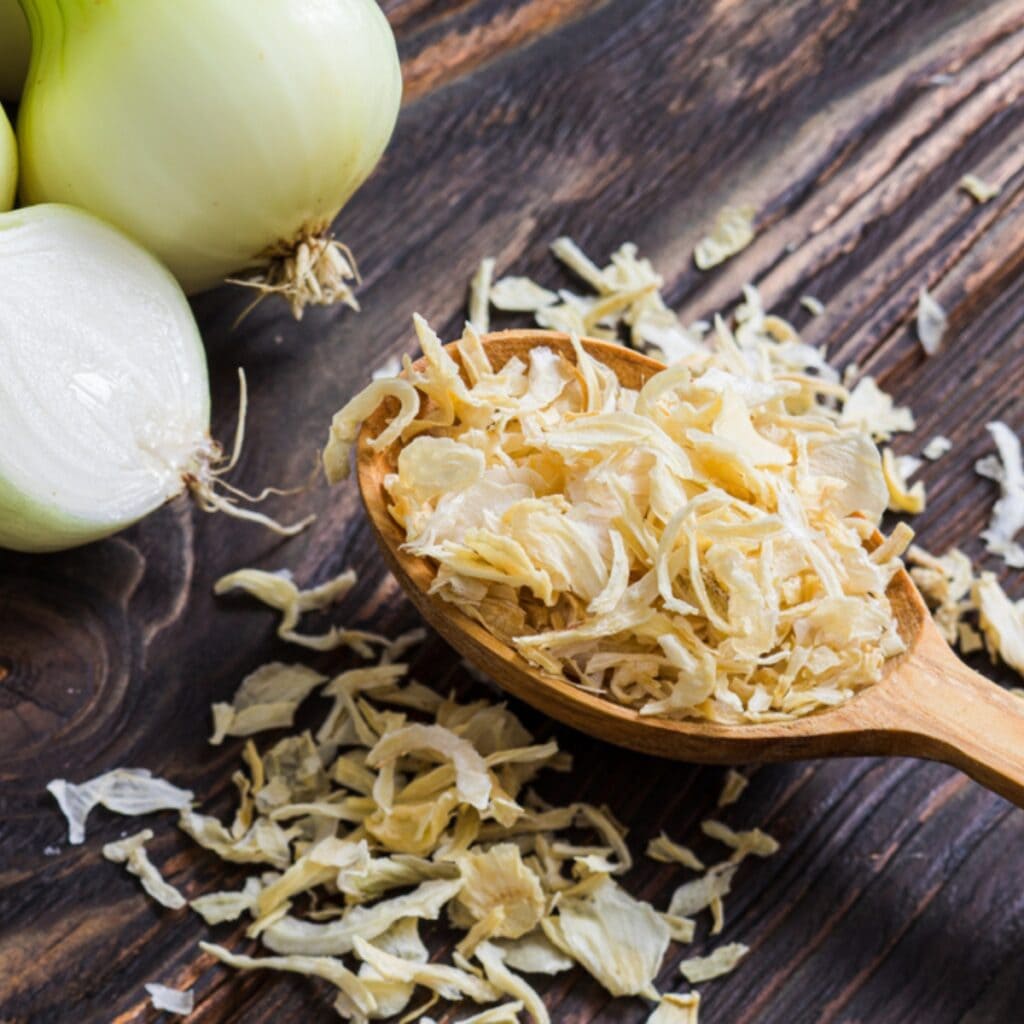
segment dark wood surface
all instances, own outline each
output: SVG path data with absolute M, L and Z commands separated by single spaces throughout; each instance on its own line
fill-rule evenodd
M 465 283 L 481 255 L 550 284 L 563 283 L 545 243 L 568 231 L 598 260 L 629 238 L 665 272 L 668 298 L 689 320 L 733 303 L 744 280 L 759 281 L 767 303 L 792 318 L 841 365 L 855 358 L 916 409 L 920 429 L 895 447 L 915 453 L 937 431 L 955 439 L 954 451 L 924 471 L 931 502 L 914 524 L 931 550 L 962 542 L 976 556 L 995 490 L 970 467 L 991 446 L 983 425 L 996 416 L 1024 431 L 1024 10 L 1018 0 L 966 3 L 961 0 L 718 0 L 389 0 L 406 72 L 407 105 L 381 169 L 340 219 L 366 274 L 362 314 L 313 312 L 298 326 L 271 301 L 231 329 L 247 297 L 222 289 L 195 302 L 210 352 L 217 435 L 229 436 L 235 411 L 235 366 L 245 365 L 252 390 L 249 440 L 235 482 L 303 484 L 332 413 L 388 355 L 413 349 L 408 316 L 417 309 L 450 337 L 464 316 Z M 56 775 L 80 780 L 117 765 L 144 766 L 200 793 L 214 811 L 227 813 L 237 746 L 208 747 L 208 703 L 229 696 L 246 670 L 285 652 L 273 639 L 272 616 L 245 600 L 213 599 L 212 580 L 238 566 L 291 567 L 304 583 L 352 566 L 362 578 L 336 617 L 391 632 L 415 624 L 415 615 L 384 572 L 352 484 L 330 490 L 322 484 L 277 506 L 282 516 L 317 512 L 315 527 L 286 544 L 253 527 L 203 515 L 182 499 L 121 536 L 63 556 L 0 556 L 0 1021 L 142 1021 L 155 1019 L 141 987 L 147 980 L 197 988 L 196 1022 L 333 1020 L 328 991 L 314 981 L 226 972 L 195 948 L 210 932 L 194 914 L 156 910 L 127 875 L 100 858 L 99 846 L 135 824 L 97 811 L 85 846 L 68 848 L 64 824 L 43 786 Z M 784 846 L 774 859 L 744 866 L 729 902 L 725 941 L 746 941 L 754 951 L 732 976 L 704 985 L 703 1021 L 736 1024 L 835 1022 L 999 1024 L 1024 1020 L 1024 815 L 949 769 L 914 761 L 855 760 L 762 767 L 729 822 L 768 828 Z M 658 762 L 559 730 L 578 767 L 546 793 L 605 801 L 629 824 L 636 852 L 660 827 L 691 838 L 715 802 L 722 770 Z M 716 209 L 738 199 L 758 206 L 759 238 L 743 255 L 709 275 L 694 271 L 691 248 Z M 637 1002 L 613 1001 L 580 972 L 550 983 L 546 996 L 556 1022 L 641 1022 L 648 1011 Z M 161 819 L 153 857 L 188 896 L 239 881 Z M 917 291 L 926 284 L 951 313 L 951 343 L 936 359 L 924 360 L 911 329 Z M 645 862 L 628 879 L 635 892 L 662 902 L 679 879 L 670 868 Z M 445 686 L 461 672 L 438 640 L 420 657 L 419 678 Z M 967 170 L 1004 184 L 999 198 L 980 207 L 955 187 Z M 797 302 L 807 292 L 827 302 L 827 314 L 811 320 Z M 216 939 L 239 946 L 238 930 L 219 926 Z M 1012 595 L 1024 596 L 1020 573 L 1004 576 Z M 670 989 L 678 976 L 667 963 L 660 984 Z

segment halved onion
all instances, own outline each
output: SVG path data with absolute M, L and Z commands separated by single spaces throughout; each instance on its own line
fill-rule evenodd
M 207 475 L 218 451 L 208 434 L 210 409 L 206 361 L 200 335 L 185 296 L 172 276 L 158 261 L 118 231 L 85 212 L 58 205 L 43 205 L 0 214 L 0 479 L 0 546 L 26 551 L 57 550 L 106 536 L 137 520 L 184 490 L 187 475 Z

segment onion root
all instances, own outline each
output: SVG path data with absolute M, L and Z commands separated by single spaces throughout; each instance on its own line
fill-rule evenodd
M 296 320 L 301 320 L 306 307 L 312 305 L 328 306 L 341 302 L 356 311 L 361 310 L 353 288 L 362 282 L 355 258 L 347 245 L 321 231 L 306 231 L 291 243 L 283 243 L 267 254 L 267 264 L 243 278 L 229 278 L 228 282 L 257 290 L 260 294 L 238 319 L 242 319 L 268 295 L 280 295 L 287 300 Z

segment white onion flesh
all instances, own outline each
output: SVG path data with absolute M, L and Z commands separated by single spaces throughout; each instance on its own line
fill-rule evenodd
M 19 97 L 25 80 L 29 62 L 30 44 L 28 25 L 18 0 L 0 0 L 0 99 L 15 100 Z
M 293 251 L 299 240 L 320 236 L 375 167 L 391 135 L 400 103 L 401 77 L 393 34 L 375 0 L 159 0 L 100 4 L 92 0 L 24 0 L 33 33 L 33 67 L 19 117 L 23 196 L 27 202 L 64 202 L 90 210 L 122 229 L 160 257 L 188 291 L 202 290 L 243 269 Z
M 0 546 L 29 551 L 57 550 L 107 536 L 148 514 L 184 489 L 183 475 L 210 453 L 208 376 L 200 334 L 181 288 L 159 262 L 124 235 L 89 214 L 65 206 L 43 205 L 0 214 L 0 477 Z
M 0 212 L 7 211 L 13 206 L 16 192 L 18 166 L 16 140 L 10 124 L 2 107 L 0 107 Z

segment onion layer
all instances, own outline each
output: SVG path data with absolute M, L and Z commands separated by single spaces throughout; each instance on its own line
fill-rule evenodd
M 63 201 L 90 210 L 123 229 L 162 259 L 188 291 L 202 290 L 243 269 L 263 264 L 269 289 L 283 292 L 300 313 L 303 303 L 353 299 L 345 278 L 354 274 L 340 246 L 323 255 L 323 238 L 340 209 L 373 170 L 390 138 L 400 105 L 401 77 L 393 34 L 375 0 L 157 0 L 97 3 L 92 0 L 24 0 L 33 35 L 33 66 L 19 117 L 23 196 L 27 202 Z
M 7 211 L 13 206 L 16 192 L 18 172 L 18 165 L 16 139 L 10 124 L 2 107 L 0 107 L 0 212 Z
M 0 0 L 0 99 L 16 100 L 20 94 L 25 80 L 29 62 L 30 41 L 27 23 L 18 0 Z
M 184 476 L 208 464 L 214 448 L 209 438 L 209 393 L 204 349 L 188 303 L 176 281 L 158 261 L 119 232 L 90 215 L 67 207 L 46 204 L 0 215 L 0 453 L 0 546 L 27 551 L 57 550 L 106 536 L 133 522 L 185 489 Z

